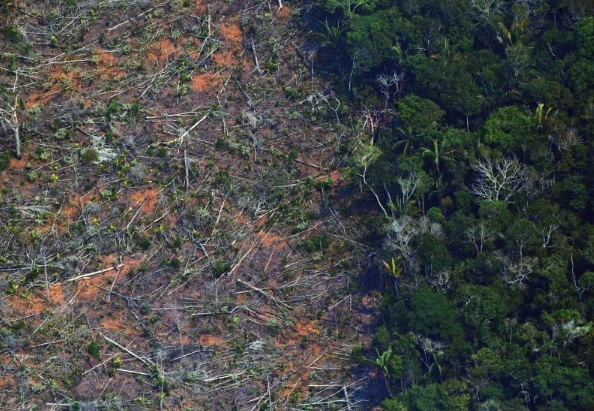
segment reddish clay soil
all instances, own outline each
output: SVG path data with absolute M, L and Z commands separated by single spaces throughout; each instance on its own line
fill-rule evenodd
M 225 42 L 231 43 L 232 47 L 237 45 L 236 43 L 240 44 L 243 40 L 243 34 L 239 25 L 235 19 L 233 19 L 227 23 L 220 25 L 219 29 L 223 38 Z
M 12 169 L 17 170 L 21 170 L 25 168 L 27 164 L 27 160 L 26 155 L 23 155 L 21 159 L 12 158 L 10 161 L 9 168 Z
M 136 212 L 138 207 L 140 207 L 140 212 L 144 215 L 154 215 L 159 200 L 158 196 L 158 192 L 156 188 L 147 187 L 149 188 L 135 189 L 129 196 L 129 200 L 134 212 Z
M 181 49 L 169 39 L 167 38 L 159 41 L 153 45 L 149 47 L 146 58 L 149 63 L 151 67 L 155 65 L 160 69 L 164 68 L 166 63 L 169 59 L 173 59 L 182 55 L 183 53 L 183 49 Z
M 40 292 L 36 291 L 32 293 L 28 293 L 24 295 L 14 295 L 9 297 L 5 300 L 7 305 L 13 310 L 23 316 L 36 315 L 42 313 L 46 308 L 47 302 L 41 297 Z
M 85 194 L 72 193 L 66 203 L 61 205 L 57 212 L 53 213 L 50 218 L 49 223 L 46 228 L 49 230 L 54 228 L 61 235 L 67 232 L 72 224 L 78 220 L 82 211 L 89 202 L 91 202 L 94 196 L 95 190 L 92 191 Z
M 112 314 L 101 319 L 100 324 L 103 330 L 116 332 L 120 334 L 124 335 L 128 338 L 133 337 L 139 335 L 131 326 L 130 328 L 129 320 L 125 318 L 125 315 L 123 311 L 119 311 Z
M 216 73 L 201 73 L 193 76 L 191 80 L 192 85 L 192 89 L 196 92 L 207 92 L 212 93 L 221 85 L 220 76 Z
M 286 238 L 282 236 L 273 234 L 270 232 L 266 232 L 260 231 L 256 234 L 260 240 L 261 245 L 266 248 L 270 248 L 274 251 L 277 251 L 286 247 L 287 243 L 286 242 Z
M 224 348 L 227 347 L 228 343 L 226 340 L 218 336 L 212 335 L 207 335 L 200 335 L 197 340 L 198 344 L 206 346 L 215 346 L 220 348 Z
M 63 308 L 67 303 L 63 284 L 59 283 L 53 284 L 49 287 L 50 304 L 57 308 Z
M 123 77 L 127 73 L 118 67 L 119 60 L 113 53 L 103 49 L 97 48 L 94 53 L 98 56 L 97 69 L 100 74 L 102 80 L 110 80 L 116 77 Z
M 71 69 L 66 72 L 61 67 L 57 67 L 47 74 L 46 83 L 50 87 L 42 91 L 32 91 L 24 100 L 24 107 L 29 108 L 35 105 L 39 105 L 43 106 L 53 99 L 64 93 L 79 92 L 81 91 L 83 87 L 80 82 L 80 80 L 82 73 L 80 69 Z
M 110 282 L 115 276 L 117 270 L 113 270 L 105 273 L 88 278 L 79 280 L 76 285 L 77 292 L 76 297 L 80 300 L 96 300 L 99 293 L 103 294 L 104 292 L 101 288 L 105 289 L 109 289 Z
M 283 5 L 283 8 L 278 12 L 277 16 L 282 19 L 285 19 L 289 17 L 292 11 L 293 11 L 291 7 L 287 5 Z
M 213 59 L 217 65 L 221 66 L 222 67 L 228 67 L 232 65 L 234 63 L 235 59 L 234 52 L 230 51 L 225 51 L 223 52 L 217 52 L 213 54 Z

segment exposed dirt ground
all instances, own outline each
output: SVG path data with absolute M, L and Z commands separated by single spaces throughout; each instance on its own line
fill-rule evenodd
M 352 372 L 349 356 L 354 346 L 367 345 L 376 305 L 372 296 L 357 295 L 356 280 L 363 249 L 341 206 L 340 146 L 351 133 L 336 120 L 337 101 L 328 85 L 310 70 L 313 51 L 306 47 L 297 25 L 302 13 L 296 5 L 254 1 L 26 1 L 0 6 L 4 37 L 0 39 L 1 108 L 16 111 L 23 143 L 22 160 L 11 159 L 0 175 L 0 409 L 102 409 L 153 410 L 366 409 L 362 390 L 371 377 Z M 9 129 L 0 141 L 6 159 L 14 153 L 14 138 Z

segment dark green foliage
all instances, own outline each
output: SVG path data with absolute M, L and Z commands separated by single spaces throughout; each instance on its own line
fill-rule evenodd
M 384 238 L 378 266 L 392 258 L 404 258 L 407 271 L 397 279 L 398 288 L 383 288 L 383 323 L 372 341 L 380 356 L 390 349 L 402 359 L 402 377 L 389 381 L 393 398 L 383 401 L 384 410 L 470 409 L 475 410 L 559 410 L 592 408 L 594 342 L 590 328 L 594 318 L 594 257 L 592 168 L 594 121 L 594 20 L 591 3 L 580 1 L 504 2 L 373 1 L 360 4 L 337 0 L 315 1 L 319 21 L 326 22 L 322 47 L 345 50 L 334 54 L 336 62 L 327 68 L 349 83 L 348 97 L 362 109 L 382 113 L 374 145 L 358 151 L 352 158 L 353 176 L 365 174 L 369 211 L 381 203 L 388 216 L 366 216 L 376 238 Z M 518 185 L 511 198 L 481 195 L 479 183 L 489 179 Z M 476 171 L 480 160 L 502 165 L 518 161 L 523 166 L 517 176 L 500 169 L 487 176 Z M 404 73 L 404 80 L 390 96 L 379 84 L 378 75 Z
M 351 351 L 350 357 L 354 364 L 355 363 L 362 363 L 364 359 L 364 347 L 359 345 L 358 346 L 354 346 Z
M 329 244 L 329 237 L 325 235 L 314 235 L 309 238 L 304 240 L 299 243 L 299 247 L 305 251 L 311 253 L 317 251 L 323 251 L 328 248 Z
M 86 349 L 89 354 L 97 359 L 101 359 L 100 351 L 101 347 L 99 343 L 95 340 L 93 340 L 87 345 Z
M 407 405 L 407 409 L 411 411 L 447 410 L 456 411 L 467 411 L 470 403 L 470 395 L 467 391 L 467 386 L 464 382 L 457 380 L 448 380 L 440 384 L 433 384 L 423 387 L 419 386 L 415 386 L 409 391 L 399 396 L 398 400 Z
M 417 255 L 423 265 L 423 269 L 428 273 L 435 272 L 439 272 L 447 268 L 450 264 L 451 258 L 446 246 L 442 239 L 431 234 L 426 233 L 419 236 L 417 240 L 418 245 L 417 248 Z
M 427 287 L 421 287 L 412 297 L 412 301 L 408 324 L 411 330 L 424 336 L 443 341 L 451 341 L 455 336 L 460 334 L 462 330 L 456 320 L 456 313 L 454 308 L 445 295 L 436 292 Z
M 379 359 L 392 350 L 402 370 L 387 380 L 392 397 L 382 402 L 385 410 L 557 410 L 593 408 L 594 344 L 591 327 L 594 320 L 594 195 L 593 182 L 594 128 L 594 21 L 591 4 L 582 1 L 490 2 L 373 1 L 360 4 L 340 0 L 314 1 L 325 55 L 332 48 L 334 61 L 324 68 L 335 72 L 354 107 L 381 114 L 373 144 L 357 150 L 351 159 L 352 176 L 365 176 L 365 212 L 378 252 L 378 271 L 391 259 L 404 261 L 405 270 L 381 289 L 383 320 L 372 341 Z M 404 81 L 387 93 L 377 76 L 404 73 Z M 508 184 L 503 190 L 512 196 L 484 196 L 479 183 Z M 495 164 L 490 175 L 480 174 L 479 162 Z M 305 251 L 321 251 L 318 244 L 300 244 Z M 370 214 L 379 201 L 384 208 L 378 217 Z M 521 164 L 516 175 L 500 167 Z M 369 129 L 359 128 L 360 135 L 366 135 Z
M 5 152 L 0 153 L 0 172 L 6 169 L 10 163 L 11 155 L 8 151 L 3 151 Z
M 145 251 L 149 249 L 151 244 L 151 240 L 150 238 L 146 236 L 141 236 L 138 241 L 138 245 Z
M 490 116 L 484 125 L 485 135 L 485 142 L 503 154 L 518 154 L 521 148 L 526 146 L 532 142 L 533 138 L 533 133 L 536 127 L 532 120 L 526 112 L 517 106 L 508 106 L 500 109 Z
M 110 122 L 113 118 L 116 115 L 120 112 L 121 108 L 121 107 L 117 99 L 114 99 L 110 100 L 105 110 L 105 117 L 108 122 Z
M 366 72 L 379 65 L 393 63 L 397 55 L 396 51 L 398 46 L 399 35 L 403 30 L 411 29 L 410 24 L 401 18 L 397 8 L 391 8 L 369 15 L 353 15 L 349 23 L 351 29 L 347 35 L 347 44 L 351 57 L 354 61 L 355 69 L 359 72 Z
M 5 25 L 2 29 L 2 33 L 5 39 L 13 43 L 16 43 L 20 42 L 22 36 L 18 29 L 16 27 L 9 25 Z
M 215 278 L 219 278 L 220 277 L 226 273 L 231 269 L 231 265 L 230 264 L 218 261 L 214 265 L 213 270 L 213 274 Z
M 98 160 L 99 156 L 98 152 L 94 149 L 93 148 L 89 148 L 84 150 L 81 155 L 81 162 L 84 164 L 89 164 L 93 162 Z
M 41 268 L 37 265 L 33 264 L 30 269 L 25 276 L 25 283 L 30 283 L 35 281 L 41 272 Z
M 431 100 L 425 99 L 415 95 L 410 95 L 398 103 L 398 113 L 399 117 L 403 122 L 405 127 L 411 129 L 416 133 L 424 135 L 429 135 L 437 129 L 440 120 L 444 114 L 443 110 Z

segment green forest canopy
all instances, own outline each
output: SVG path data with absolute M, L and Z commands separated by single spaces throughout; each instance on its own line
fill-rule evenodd
M 594 6 L 591 1 L 537 1 L 505 2 L 497 0 L 393 1 L 317 0 L 312 10 L 322 64 L 357 110 L 376 120 L 378 127 L 362 127 L 369 139 L 352 152 L 352 171 L 368 189 L 368 204 L 384 213 L 373 216 L 378 254 L 371 275 L 383 277 L 383 324 L 374 337 L 376 363 L 386 380 L 386 398 L 382 404 L 385 410 L 559 410 L 594 409 L 594 233 L 592 141 L 594 108 Z

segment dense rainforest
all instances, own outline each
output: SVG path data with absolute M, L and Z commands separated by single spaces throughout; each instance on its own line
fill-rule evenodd
M 378 250 L 363 282 L 382 291 L 382 315 L 371 351 L 353 350 L 353 357 L 362 362 L 374 361 L 385 384 L 384 410 L 594 410 L 594 197 L 594 141 L 594 4 L 590 1 L 411 0 L 383 1 L 318 0 L 311 10 L 314 39 L 319 46 L 318 63 L 359 113 L 359 136 L 350 140 L 349 157 L 353 191 L 361 189 L 364 197 L 355 207 L 372 228 L 366 240 Z

